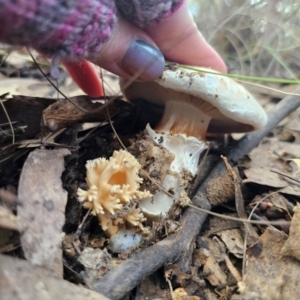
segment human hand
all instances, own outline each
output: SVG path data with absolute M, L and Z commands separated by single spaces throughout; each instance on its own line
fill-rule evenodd
M 132 24 L 120 16 L 115 24 L 113 32 L 107 43 L 105 43 L 99 53 L 90 55 L 89 60 L 99 66 L 115 74 L 125 78 L 130 78 L 147 81 L 153 80 L 159 77 L 163 71 L 165 63 L 164 58 L 170 61 L 201 67 L 208 67 L 221 72 L 227 72 L 225 64 L 221 58 L 216 52 L 205 40 L 198 30 L 188 9 L 187 1 L 184 1 L 180 8 L 170 17 L 157 25 L 143 30 Z M 69 71 L 79 86 L 90 95 L 94 95 L 98 93 L 96 81 L 98 80 L 91 70 L 81 75 L 77 64 L 72 64 L 67 67 Z

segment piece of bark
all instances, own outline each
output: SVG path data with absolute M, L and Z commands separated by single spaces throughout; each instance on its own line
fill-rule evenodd
M 0 255 L 0 298 L 4 300 L 30 300 L 34 299 L 47 300 L 80 300 L 84 299 L 95 300 L 107 300 L 109 299 L 100 294 L 69 282 L 61 279 L 54 278 L 51 272 L 39 267 L 33 266 L 27 261 L 4 255 Z
M 18 214 L 20 223 L 21 237 L 21 242 L 25 256 L 33 265 L 43 266 L 44 268 L 53 272 L 52 275 L 59 278 L 63 277 L 62 249 L 61 245 L 62 239 L 62 230 L 65 220 L 65 208 L 67 200 L 67 192 L 62 188 L 61 175 L 64 169 L 64 156 L 70 153 L 67 149 L 51 150 L 40 150 L 38 149 L 30 153 L 23 167 L 19 183 L 18 198 Z

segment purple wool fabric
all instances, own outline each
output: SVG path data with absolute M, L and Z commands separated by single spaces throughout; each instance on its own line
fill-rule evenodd
M 0 0 L 0 40 L 8 44 L 29 46 L 49 55 L 58 55 L 62 57 L 86 57 L 91 53 L 99 51 L 102 45 L 109 39 L 115 20 L 115 1 L 105 0 L 14 0 Z
M 180 7 L 184 0 L 129 0 L 115 0 L 117 8 L 119 9 L 120 13 L 123 17 L 131 22 L 133 22 L 138 26 L 142 28 L 148 28 L 154 26 L 163 20 L 169 17 Z
M 155 25 L 164 19 L 168 18 L 179 7 L 183 0 L 69 0 L 0 0 L 0 42 L 16 45 L 26 46 L 34 48 L 44 54 L 54 57 L 65 58 L 74 58 L 87 57 L 99 51 L 104 43 L 108 41 L 116 21 L 117 8 L 121 15 L 138 26 L 145 28 Z

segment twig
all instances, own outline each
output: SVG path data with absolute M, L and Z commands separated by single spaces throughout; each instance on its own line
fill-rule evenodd
M 15 144 L 15 135 L 13 126 L 7 111 L 6 110 L 2 100 L 8 93 L 6 93 L 0 96 L 0 104 L 2 107 L 3 111 L 6 116 L 7 119 L 10 126 L 10 128 L 12 132 L 12 144 Z
M 289 175 L 276 170 L 272 170 L 272 168 L 270 171 L 277 174 L 281 175 L 298 183 L 300 183 L 300 180 L 297 179 Z
M 166 264 L 178 261 L 178 265 L 181 271 L 189 271 L 190 260 L 193 249 L 194 241 L 207 217 L 207 213 L 197 211 L 196 209 L 188 208 L 182 218 L 181 226 L 182 230 L 172 235 L 152 246 L 135 255 L 105 275 L 94 283 L 92 288 L 111 299 L 119 299 L 136 286 L 145 278 Z M 288 96 L 281 101 L 269 115 L 269 120 L 265 128 L 257 132 L 249 134 L 239 141 L 235 148 L 229 154 L 228 158 L 230 163 L 234 163 L 239 159 L 250 152 L 279 122 L 300 106 L 300 97 L 292 96 Z M 210 203 L 205 195 L 206 185 L 212 177 L 217 176 L 225 170 L 222 162 L 216 165 L 208 176 L 201 185 L 192 200 L 193 204 L 210 211 Z M 295 92 L 299 93 L 300 89 Z
M 221 157 L 224 161 L 225 166 L 229 175 L 232 177 L 234 185 L 235 193 L 235 204 L 237 213 L 240 219 L 247 219 L 247 217 L 244 205 L 244 201 L 241 188 L 242 182 L 242 181 L 239 175 L 237 167 L 232 168 L 228 163 L 228 161 L 226 157 L 221 156 Z M 247 243 L 250 244 L 254 244 L 258 239 L 259 238 L 256 232 L 251 223 L 243 223 L 244 227 L 245 234 L 245 239 L 249 236 Z M 246 232 L 250 233 L 248 234 L 246 236 Z

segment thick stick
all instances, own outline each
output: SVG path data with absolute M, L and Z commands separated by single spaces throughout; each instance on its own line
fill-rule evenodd
M 189 267 L 190 259 L 194 242 L 196 237 L 200 231 L 202 226 L 208 214 L 190 208 L 186 210 L 181 222 L 182 228 L 181 232 L 176 233 L 139 253 L 127 260 L 122 264 L 106 274 L 99 280 L 94 283 L 93 289 L 111 299 L 119 299 L 136 286 L 145 278 L 161 267 L 169 263 L 177 261 L 181 271 L 187 271 Z M 248 135 L 241 139 L 236 146 L 230 153 L 228 159 L 232 164 L 249 152 L 283 119 L 300 106 L 300 97 L 290 96 L 282 100 L 269 115 L 269 119 L 268 123 L 264 129 Z M 218 163 L 201 185 L 196 194 L 192 200 L 193 204 L 204 209 L 210 210 L 210 204 L 205 196 L 206 184 L 213 177 L 217 176 L 225 170 L 222 163 Z M 295 92 L 299 93 L 300 89 Z

